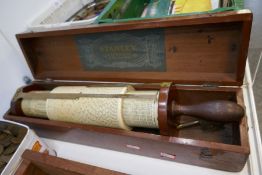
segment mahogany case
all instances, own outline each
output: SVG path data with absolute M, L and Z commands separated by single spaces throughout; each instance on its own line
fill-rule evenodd
M 92 165 L 84 164 L 61 158 L 56 157 L 48 155 L 48 154 L 41 153 L 28 150 L 25 150 L 22 156 L 23 161 L 22 162 L 17 169 L 15 173 L 15 175 L 65 175 L 85 175 L 89 174 L 96 175 L 125 175 L 122 173 L 106 169 L 93 166 Z
M 92 25 L 81 28 L 43 32 L 18 34 L 17 39 L 35 79 L 32 83 L 19 89 L 24 92 L 35 90 L 50 90 L 57 86 L 66 85 L 91 85 L 105 83 L 115 83 L 124 82 L 133 84 L 137 90 L 154 89 L 161 90 L 160 82 L 172 82 L 171 92 L 167 96 L 180 104 L 188 105 L 213 100 L 229 100 L 237 103 L 244 107 L 243 95 L 241 86 L 243 82 L 244 73 L 252 21 L 252 13 L 247 10 L 240 10 L 211 14 L 184 16 L 172 18 L 153 19 L 120 23 Z M 241 171 L 245 164 L 249 154 L 247 116 L 244 116 L 240 122 L 228 123 L 218 130 L 213 130 L 208 127 L 213 123 L 205 123 L 206 127 L 198 126 L 178 130 L 174 129 L 168 129 L 168 136 L 162 135 L 158 130 L 139 128 L 135 128 L 131 131 L 102 127 L 61 122 L 23 116 L 18 102 L 12 103 L 10 110 L 5 114 L 5 119 L 12 120 L 27 124 L 37 131 L 40 136 L 52 138 L 140 155 L 227 171 Z M 175 119 L 179 123 L 196 120 L 188 116 L 180 116 Z M 21 115 L 13 115 L 11 111 L 20 112 Z

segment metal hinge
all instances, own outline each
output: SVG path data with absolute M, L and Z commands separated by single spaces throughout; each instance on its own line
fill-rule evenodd
M 34 82 L 44 82 L 49 83 L 50 82 L 54 82 L 54 80 L 50 78 L 45 78 L 47 79 L 35 79 Z
M 221 86 L 217 83 L 203 83 L 205 84 L 196 85 L 182 84 L 175 84 L 175 86 L 180 86 L 195 87 L 201 87 L 208 88 L 212 88 L 223 87 Z
M 32 80 L 29 76 L 24 76 L 23 79 L 24 83 L 28 85 L 31 84 Z
M 217 83 L 206 83 L 201 85 L 203 86 L 201 87 L 208 88 L 216 88 L 221 86 Z
M 54 80 L 50 78 L 47 78 L 43 81 L 46 82 L 54 82 Z

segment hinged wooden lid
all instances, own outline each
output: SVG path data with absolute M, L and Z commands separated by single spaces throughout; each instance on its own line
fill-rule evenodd
M 156 82 L 171 81 L 175 83 L 188 84 L 204 84 L 213 83 L 221 85 L 242 85 L 249 42 L 252 19 L 252 13 L 248 10 L 241 10 L 221 13 L 158 19 L 139 21 L 134 21 L 126 23 L 94 25 L 76 29 L 31 33 L 18 34 L 17 38 L 33 74 L 36 79 L 73 80 L 105 81 L 128 82 Z

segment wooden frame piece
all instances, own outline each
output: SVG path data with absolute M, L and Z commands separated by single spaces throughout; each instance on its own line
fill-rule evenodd
M 236 129 L 240 131 L 232 133 L 236 135 L 231 137 L 238 138 L 236 144 L 230 144 L 220 143 L 214 140 L 206 140 L 193 134 L 189 137 L 183 137 L 179 131 L 170 128 L 172 127 L 167 128 L 167 132 L 174 136 L 165 136 L 149 131 L 127 131 L 118 129 L 88 125 L 76 124 L 67 122 L 53 121 L 41 119 L 13 115 L 9 112 L 3 117 L 6 119 L 27 124 L 37 131 L 38 135 L 42 137 L 61 140 L 81 144 L 119 151 L 151 157 L 160 159 L 173 161 L 183 163 L 187 163 L 195 165 L 229 171 L 240 171 L 244 166 L 249 154 L 249 148 L 247 130 L 247 121 L 245 116 L 238 125 Z M 210 88 L 181 86 L 172 86 L 173 98 L 180 103 L 184 103 L 189 100 L 193 100 L 194 103 L 200 101 L 210 99 L 223 99 L 228 98 L 235 101 L 243 107 L 243 97 L 241 93 L 241 89 L 225 87 Z M 23 93 L 34 90 L 42 90 L 64 85 L 88 85 L 93 83 L 56 82 L 50 83 L 44 83 L 42 82 L 27 86 L 22 89 Z M 142 89 L 156 89 L 160 90 L 162 88 L 158 86 L 148 86 L 135 86 L 135 88 Z M 140 148 L 139 150 L 134 150 L 126 145 L 133 145 Z M 165 87 L 163 90 L 167 91 L 170 89 Z M 166 157 L 162 155 L 170 155 L 170 157 Z M 173 155 L 174 159 L 170 159 Z M 227 165 L 231 163 L 231 167 Z M 180 120 L 178 117 L 176 120 Z
M 242 85 L 246 60 L 246 57 L 250 35 L 252 18 L 252 13 L 246 10 L 219 13 L 176 17 L 175 18 L 155 19 L 108 24 L 92 25 L 82 28 L 43 32 L 17 34 L 18 41 L 33 75 L 37 79 L 72 80 L 104 81 L 119 82 L 139 82 L 143 83 L 162 82 L 172 82 L 180 84 L 200 84 L 211 83 L 221 85 Z M 131 31 L 156 30 L 163 30 L 163 34 L 165 48 L 163 51 L 165 55 L 166 63 L 165 71 L 94 71 L 84 68 L 74 37 L 81 35 L 88 35 L 96 33 L 125 32 Z M 193 41 L 191 37 L 195 37 Z
M 160 90 L 159 115 L 161 134 L 167 134 L 171 136 L 159 135 L 159 131 L 137 130 L 127 131 L 118 129 L 78 124 L 25 117 L 21 111 L 19 102 L 11 104 L 11 110 L 22 115 L 12 115 L 12 111 L 8 111 L 4 118 L 27 124 L 38 132 L 40 136 L 118 151 L 194 165 L 233 172 L 242 170 L 249 155 L 248 130 L 246 115 L 239 123 L 230 123 L 229 130 L 231 141 L 223 141 L 225 132 L 209 133 L 202 133 L 206 138 L 198 134 L 201 129 L 189 130 L 174 131 L 166 117 L 170 115 L 171 107 L 170 102 L 174 99 L 182 104 L 191 104 L 209 100 L 225 99 L 236 102 L 244 107 L 242 91 L 238 86 L 242 86 L 250 35 L 252 19 L 252 14 L 248 9 L 239 11 L 229 11 L 220 13 L 182 16 L 173 18 L 153 19 L 110 24 L 91 25 L 80 28 L 43 32 L 17 34 L 17 38 L 29 66 L 35 79 L 40 80 L 22 88 L 21 92 L 28 92 L 34 90 L 45 90 L 64 85 L 88 85 L 96 83 L 89 81 L 112 82 L 153 83 L 166 82 L 174 83 L 173 87 L 163 87 L 145 84 L 141 86 L 134 85 L 136 89 Z M 164 72 L 130 71 L 126 72 L 116 71 L 91 71 L 85 68 L 81 61 L 75 37 L 81 35 L 88 35 L 98 33 L 125 32 L 132 31 L 153 30 L 158 28 L 163 32 L 166 67 Z M 188 116 L 180 116 L 173 120 L 179 121 L 184 120 Z M 126 145 L 133 145 L 136 150 Z M 181 86 L 177 84 L 185 84 L 188 86 Z M 218 87 L 223 85 L 228 87 Z M 29 164 L 25 160 L 24 164 Z M 196 85 L 191 87 L 187 85 Z
M 59 175 L 84 175 L 88 174 L 101 175 L 124 175 L 124 173 L 122 173 L 102 168 L 90 165 L 68 160 L 61 158 L 56 157 L 41 153 L 35 152 L 26 149 L 22 156 L 23 160 L 16 172 L 15 175 L 54 175 L 52 174 Z

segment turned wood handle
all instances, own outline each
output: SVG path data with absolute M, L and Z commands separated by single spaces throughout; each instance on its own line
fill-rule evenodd
M 216 101 L 212 101 L 198 104 L 194 105 L 181 105 L 173 103 L 172 108 L 172 116 L 185 115 L 193 116 L 202 119 L 219 122 L 235 122 L 240 121 L 240 120 L 244 115 L 244 110 L 241 106 L 234 102 L 222 100 L 218 100 Z

